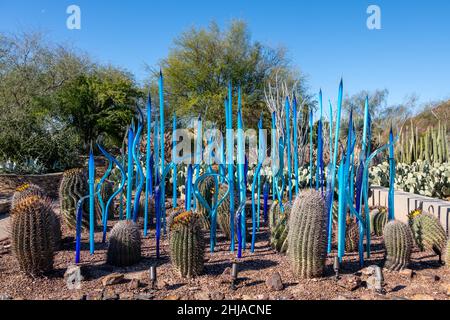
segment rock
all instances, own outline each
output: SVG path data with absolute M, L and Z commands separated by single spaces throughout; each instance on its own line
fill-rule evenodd
M 437 282 L 441 280 L 440 276 L 437 275 L 432 273 L 420 273 L 420 278 L 424 279 L 426 281 Z
M 443 292 L 448 296 L 450 296 L 450 284 L 447 284 L 443 286 Z
M 414 274 L 414 271 L 408 268 L 404 268 L 406 269 L 402 269 L 399 273 L 401 275 L 405 276 L 409 278 L 412 278 Z
M 163 300 L 179 300 L 180 298 L 178 296 L 174 295 L 170 295 L 166 296 Z
M 0 301 L 11 300 L 13 300 L 13 298 L 8 295 L 2 294 L 0 294 Z
M 135 290 L 139 288 L 140 286 L 140 280 L 138 279 L 132 279 L 128 284 L 128 289 L 131 290 Z
M 199 287 L 189 287 L 188 290 L 192 292 L 194 291 L 198 291 L 202 289 Z
M 103 296 L 102 292 L 101 292 L 95 291 L 97 292 L 93 292 L 88 294 L 87 293 L 86 300 L 94 300 L 99 301 L 97 300 L 102 300 Z
M 266 285 L 270 291 L 278 291 L 283 290 L 284 286 L 282 281 L 281 276 L 278 272 L 275 272 L 268 277 L 266 281 Z
M 370 266 L 369 266 L 361 270 L 361 273 L 366 276 L 370 276 L 374 274 L 376 269 L 379 267 L 376 265 L 372 265 Z
M 203 292 L 205 291 L 201 292 L 200 292 L 195 295 L 197 301 L 198 300 L 211 300 L 210 293 L 208 292 Z
M 134 295 L 134 298 L 132 299 L 139 300 L 152 300 L 154 299 L 154 295 L 149 293 L 145 294 L 140 294 Z M 171 300 L 171 299 L 165 299 L 167 300 Z M 173 299 L 172 300 L 176 300 L 177 299 Z
M 83 276 L 81 267 L 77 265 L 70 265 L 66 270 L 64 274 L 64 279 L 68 288 L 71 289 L 80 289 L 80 282 L 84 280 L 84 276 Z
M 116 273 L 112 273 L 102 278 L 102 283 L 104 287 L 114 285 L 121 283 L 124 279 L 124 274 Z
M 119 300 L 119 295 L 113 291 L 108 291 L 104 293 L 103 296 L 102 300 L 109 300 L 107 301 Z
M 412 300 L 435 300 L 432 296 L 425 294 L 417 294 L 412 297 Z
M 394 296 L 390 298 L 392 299 L 390 300 L 410 300 L 404 297 Z
M 135 298 L 133 293 L 128 292 L 124 292 L 119 294 L 119 299 L 122 300 L 133 300 Z
M 357 289 L 361 286 L 361 278 L 355 275 L 343 275 L 337 282 L 337 283 L 339 286 L 344 288 L 350 291 L 353 291 Z
M 254 300 L 254 298 L 248 295 L 243 295 L 241 299 L 244 300 Z
M 215 292 L 211 292 L 210 295 L 211 300 L 216 300 L 216 301 L 220 300 L 224 300 L 225 298 L 225 297 L 224 293 L 223 293 L 219 291 L 213 291 Z
M 336 297 L 331 300 L 337 300 L 341 301 L 346 300 L 350 300 L 349 298 L 345 296 L 340 295 Z
M 265 300 L 269 300 L 269 295 L 265 294 L 261 294 L 256 296 L 256 300 L 260 300 L 258 301 Z
M 147 274 L 149 273 L 140 271 L 141 272 L 137 272 L 125 273 L 124 275 L 124 279 L 131 280 L 137 280 L 141 281 L 142 280 L 146 280 Z

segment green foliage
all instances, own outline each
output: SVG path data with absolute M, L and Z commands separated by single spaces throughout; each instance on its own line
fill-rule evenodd
M 320 277 L 324 270 L 327 251 L 327 213 L 325 201 L 320 192 L 315 190 L 308 190 L 300 194 L 295 201 L 291 213 L 289 221 L 288 246 L 288 254 L 292 269 L 295 275 L 302 278 L 311 278 Z
M 132 221 L 125 220 L 117 222 L 111 231 L 109 239 L 109 244 L 107 254 L 107 263 L 112 265 L 121 267 L 130 266 L 139 262 L 141 258 L 141 237 L 139 227 Z
M 255 128 L 261 111 L 267 112 L 264 103 L 264 87 L 271 76 L 278 72 L 291 72 L 283 49 L 272 49 L 252 40 L 247 25 L 241 21 L 233 21 L 227 30 L 220 30 L 217 24 L 213 23 L 206 29 L 193 28 L 176 38 L 167 58 L 162 61 L 161 65 L 165 78 L 165 84 L 170 95 L 166 97 L 171 112 L 176 112 L 178 116 L 196 117 L 200 112 L 205 120 L 217 122 L 219 128 L 224 128 L 225 121 L 223 104 L 227 94 L 228 81 L 231 80 L 234 86 L 241 84 L 244 122 L 247 126 Z M 236 95 L 233 102 L 233 109 L 236 110 Z M 268 113 L 266 119 L 270 118 Z M 160 73 L 155 73 L 156 77 Z
M 401 270 L 407 267 L 410 261 L 411 254 L 412 250 L 413 241 L 410 229 L 406 224 L 399 221 L 390 221 L 385 227 L 383 232 L 383 236 L 386 249 L 386 257 L 385 268 L 390 270 L 397 271 Z

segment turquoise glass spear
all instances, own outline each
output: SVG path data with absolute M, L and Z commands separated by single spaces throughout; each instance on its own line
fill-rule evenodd
M 290 127 L 291 125 L 290 106 L 289 99 L 287 96 L 285 102 L 286 124 L 286 137 L 285 139 L 287 147 L 287 165 L 288 175 L 289 201 L 292 201 L 292 172 L 291 151 L 291 131 Z
M 195 167 L 194 165 L 195 173 L 195 182 L 200 176 L 200 167 L 202 163 L 203 157 L 203 132 L 202 119 L 201 115 L 199 115 L 197 121 L 197 129 L 195 143 Z M 196 209 L 197 201 L 196 202 L 194 198 L 193 207 L 195 209 Z
M 244 143 L 243 122 L 241 110 L 238 110 L 237 121 L 237 165 L 238 175 L 239 193 L 240 205 L 246 202 L 246 191 L 244 177 L 245 158 L 244 147 L 245 149 Z M 243 211 L 241 217 L 240 226 L 241 230 L 242 242 L 242 248 L 245 249 L 246 245 L 246 222 L 245 211 Z
M 295 188 L 296 196 L 298 196 L 299 192 L 299 178 L 298 173 L 299 169 L 298 156 L 298 120 L 297 107 L 297 103 L 295 94 L 294 93 L 293 102 L 293 135 L 294 157 L 294 168 L 295 184 Z
M 317 149 L 316 172 L 316 189 L 317 191 L 320 187 L 321 189 L 323 194 L 323 150 L 322 127 L 323 113 L 322 94 L 322 90 L 320 90 L 319 95 L 319 101 L 320 117 L 318 122 L 317 143 L 318 144 Z
M 276 115 L 274 111 L 272 114 L 272 120 L 271 141 L 271 150 L 272 162 L 271 166 L 272 174 L 272 193 L 273 201 L 275 201 L 276 197 L 276 183 L 275 174 L 277 159 L 276 148 L 278 141 L 277 143 L 276 134 Z
M 152 174 L 153 174 L 151 166 L 151 96 L 149 91 L 148 95 L 146 115 L 147 119 L 147 126 L 146 161 L 146 169 L 145 194 L 144 217 L 144 236 L 147 236 L 148 232 L 148 199 L 152 192 Z
M 173 208 L 177 208 L 177 172 L 176 155 L 176 151 L 177 141 L 176 137 L 177 132 L 176 129 L 177 120 L 175 112 L 173 116 L 172 133 L 172 161 L 174 164 L 172 183 L 173 187 L 172 194 L 173 192 L 173 197 L 172 201 L 173 203 Z
M 335 174 L 339 144 L 339 138 L 341 115 L 342 104 L 343 92 L 343 80 L 341 79 L 338 96 L 337 113 L 335 133 L 334 149 L 333 156 L 333 163 L 331 167 L 331 183 L 329 193 L 331 194 L 329 198 L 328 208 L 329 212 L 328 225 L 328 253 L 330 253 L 332 248 L 332 214 L 334 193 L 335 179 Z
M 138 217 L 138 213 L 140 202 L 141 193 L 144 186 L 144 176 L 142 166 L 140 160 L 140 153 L 139 151 L 140 139 L 143 128 L 143 122 L 144 117 L 141 108 L 137 107 L 139 114 L 138 128 L 133 142 L 133 159 L 136 164 L 137 171 L 136 176 L 136 188 L 134 204 L 133 213 L 133 220 L 136 224 Z
M 88 180 L 89 188 L 89 215 L 90 219 L 89 223 L 90 231 L 90 251 L 91 255 L 94 254 L 94 231 L 95 226 L 94 205 L 94 201 L 95 193 L 94 195 L 95 173 L 95 166 L 93 154 L 92 147 L 91 147 L 89 155 L 88 168 L 89 182 Z
M 395 168 L 394 147 L 394 138 L 393 134 L 392 125 L 391 126 L 389 136 L 389 169 L 390 177 L 389 175 L 390 181 L 389 187 L 388 204 L 388 217 L 389 221 L 393 220 L 395 219 L 394 202 L 394 195 L 395 173 Z
M 309 120 L 310 140 L 310 157 L 309 173 L 310 187 L 312 190 L 313 184 L 312 180 L 313 174 L 313 112 L 311 107 L 310 109 Z
M 232 111 L 232 84 L 229 80 L 228 89 L 228 99 L 226 105 L 226 121 L 227 119 L 226 128 L 226 139 L 227 149 L 226 147 L 227 157 L 228 174 L 230 205 L 230 239 L 231 243 L 230 248 L 233 253 L 235 250 L 235 213 L 237 208 L 235 208 L 235 203 L 234 168 L 234 136 L 233 132 Z
M 263 155 L 262 128 L 262 115 L 258 124 L 259 130 L 259 134 L 258 157 L 258 164 L 254 174 L 251 193 L 252 209 L 252 231 L 251 250 L 252 254 L 254 252 L 256 237 L 256 232 L 258 227 L 259 230 L 260 218 L 260 173 L 263 163 L 264 159 Z M 257 206 L 257 210 L 255 210 L 255 187 L 258 187 L 257 194 L 257 199 L 258 203 Z
M 128 151 L 127 174 L 127 187 L 126 210 L 126 220 L 130 220 L 131 218 L 132 195 L 133 181 L 133 173 L 134 169 L 133 156 L 133 150 L 132 146 L 134 141 L 134 133 L 132 127 L 130 127 L 128 134 L 127 153 Z
M 260 119 L 258 123 L 259 134 L 258 155 L 258 163 L 263 163 L 264 159 L 264 155 L 266 154 L 266 136 L 264 135 L 263 124 L 263 116 L 261 113 Z M 257 177 L 258 175 L 257 188 L 257 200 L 258 198 L 257 207 L 257 229 L 259 232 L 260 228 L 260 208 L 261 186 L 261 174 L 259 170 Z
M 162 175 L 164 171 L 165 165 L 165 142 L 164 131 L 165 127 L 164 108 L 164 80 L 163 75 L 160 69 L 159 86 L 159 91 L 160 113 L 160 145 L 159 143 L 160 149 L 160 174 Z M 165 181 L 161 179 L 160 192 L 160 203 L 165 204 Z M 165 205 L 161 206 L 161 215 L 164 221 L 163 222 L 164 233 L 166 233 L 166 222 Z

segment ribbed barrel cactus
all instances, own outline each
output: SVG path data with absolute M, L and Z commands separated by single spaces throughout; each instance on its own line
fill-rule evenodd
M 277 225 L 278 219 L 279 219 L 281 210 L 280 205 L 278 200 L 274 200 L 271 205 L 269 209 L 268 218 L 269 226 L 269 230 L 272 231 L 275 227 Z
M 203 272 L 204 266 L 204 257 L 205 245 L 204 232 L 202 228 L 200 215 L 191 211 L 176 214 L 172 217 L 169 225 L 170 235 L 170 255 L 171 261 L 175 269 L 179 272 L 181 276 L 191 278 L 199 275 Z
M 422 213 L 417 215 L 410 221 L 410 225 L 413 235 L 415 242 L 421 251 L 432 251 L 436 254 L 441 258 L 445 248 L 447 238 L 446 233 L 439 220 L 434 216 L 430 214 L 426 213 Z
M 53 259 L 56 239 L 55 230 L 55 214 L 52 209 L 51 202 L 46 199 L 35 196 L 31 196 L 24 199 L 20 202 L 12 209 L 11 230 L 12 247 L 14 255 L 18 261 L 20 269 L 28 275 L 39 276 L 53 268 Z
M 289 230 L 289 218 L 292 208 L 292 203 L 288 202 L 284 204 L 284 211 L 276 221 L 274 228 L 270 232 L 270 244 L 272 248 L 281 253 L 285 253 L 288 248 L 288 244 L 287 237 Z
M 354 252 L 358 250 L 359 242 L 359 226 L 358 222 L 354 219 L 352 218 L 348 218 L 346 224 L 346 232 L 345 247 L 345 251 L 348 252 Z
M 217 224 L 219 229 L 223 232 L 227 239 L 231 238 L 230 219 L 230 200 L 229 195 L 226 198 L 217 209 Z M 223 197 L 227 190 L 227 186 L 220 186 L 218 193 L 218 201 Z M 238 194 L 235 190 L 234 197 L 234 203 L 235 213 L 238 208 L 240 204 Z M 247 233 L 247 238 L 248 240 L 248 231 Z M 249 230 L 247 227 L 247 231 Z
M 101 197 L 103 204 L 104 209 L 106 210 L 106 206 L 108 201 L 113 194 L 114 192 L 114 186 L 113 182 L 107 180 L 102 184 L 100 192 L 95 198 L 95 212 L 96 218 L 101 224 L 103 217 L 102 207 L 100 203 L 99 197 Z M 113 219 L 115 215 L 115 209 L 114 204 L 112 201 L 111 203 L 108 210 L 108 219 Z M 96 181 L 96 185 L 98 182 L 100 181 Z
M 14 208 L 19 202 L 28 197 L 31 196 L 35 195 L 41 197 L 45 197 L 46 195 L 43 189 L 37 185 L 29 183 L 25 183 L 16 188 L 16 189 L 13 195 L 11 203 L 11 208 Z
M 154 197 L 150 196 L 148 198 L 148 214 L 150 225 L 152 225 L 153 219 L 154 217 L 155 219 L 155 206 Z M 145 196 L 144 192 L 143 192 L 140 197 L 139 204 L 138 216 L 143 218 L 145 215 Z
M 59 190 L 60 210 L 65 224 L 71 229 L 76 229 L 77 202 L 83 197 L 89 194 L 88 178 L 86 170 L 82 168 L 76 168 L 64 172 L 61 182 Z M 85 201 L 83 207 L 82 228 L 86 230 L 89 226 L 89 216 L 88 201 Z
M 141 235 L 137 224 L 130 220 L 123 220 L 116 223 L 111 231 L 109 239 L 109 245 L 107 253 L 107 263 L 111 265 L 122 267 L 126 266 L 130 266 L 139 262 L 141 258 Z
M 325 201 L 320 192 L 315 190 L 309 190 L 300 194 L 296 199 L 293 205 L 289 221 L 288 246 L 288 254 L 293 272 L 296 276 L 303 278 L 312 278 L 321 276 L 323 272 L 325 264 L 327 244 L 327 211 Z
M 371 226 L 371 232 L 377 236 L 382 236 L 383 234 L 383 230 L 385 226 L 388 221 L 388 216 L 387 209 L 384 207 L 380 207 L 376 209 L 375 209 L 370 212 Z
M 394 220 L 387 223 L 384 229 L 383 233 L 383 237 L 386 249 L 386 255 L 385 268 L 394 271 L 398 271 L 403 269 L 407 267 L 410 261 L 411 254 L 413 241 L 411 232 L 409 226 L 399 221 Z

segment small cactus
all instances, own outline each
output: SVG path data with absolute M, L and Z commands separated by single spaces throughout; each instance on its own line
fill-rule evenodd
M 214 196 L 216 183 L 215 185 L 215 176 L 207 176 L 199 185 L 199 192 L 211 208 L 213 206 Z M 211 224 L 210 217 L 208 209 L 203 206 L 200 201 L 196 200 L 197 202 L 197 210 L 202 218 L 202 223 L 205 229 L 209 230 Z M 226 192 L 226 187 L 225 190 Z
M 278 220 L 280 216 L 280 207 L 279 202 L 278 200 L 274 200 L 271 205 L 269 209 L 268 218 L 269 226 L 269 230 L 272 231 L 275 227 L 277 224 Z
M 16 188 L 16 189 L 13 195 L 11 203 L 11 208 L 14 208 L 19 202 L 28 197 L 31 196 L 35 195 L 41 197 L 45 197 L 46 195 L 42 188 L 37 185 L 29 183 L 25 183 Z
M 60 185 L 59 194 L 61 213 L 64 221 L 68 228 L 74 230 L 76 227 L 77 204 L 80 199 L 89 194 L 88 177 L 85 169 L 78 168 L 65 171 Z M 85 229 L 89 228 L 89 216 L 88 201 L 85 201 L 83 206 L 82 221 L 82 228 Z
M 51 202 L 46 199 L 35 196 L 31 196 L 24 199 L 20 202 L 12 209 L 11 230 L 11 235 L 13 251 L 14 255 L 18 261 L 20 269 L 27 274 L 33 276 L 38 276 L 52 269 L 53 267 L 53 258 L 56 240 L 55 237 L 55 214 L 52 209 Z
M 434 216 L 430 214 L 426 213 L 422 213 L 417 215 L 410 221 L 410 225 L 413 235 L 415 242 L 421 251 L 432 251 L 436 254 L 441 258 L 445 248 L 447 238 L 446 233 L 439 220 Z
M 347 252 L 353 252 L 358 251 L 359 243 L 359 225 L 357 221 L 354 220 L 356 219 L 349 218 L 348 220 L 347 218 L 346 229 L 345 250 Z
M 297 197 L 293 205 L 289 221 L 288 246 L 288 254 L 292 269 L 295 275 L 304 278 L 312 278 L 321 276 L 324 269 L 327 250 L 327 211 L 325 201 L 320 192 L 315 190 L 310 190 L 304 192 Z
M 201 219 L 200 214 L 190 211 L 175 214 L 169 219 L 170 223 L 169 227 L 170 233 L 170 257 L 173 265 L 182 277 L 186 277 L 191 278 L 199 275 L 203 272 L 204 264 L 205 241 L 201 223 Z
M 292 204 L 287 202 L 284 206 L 284 211 L 276 222 L 275 226 L 271 231 L 270 240 L 270 244 L 272 248 L 278 252 L 282 253 L 286 252 L 288 248 L 288 244 L 287 237 L 289 230 L 289 223 L 288 225 L 289 218 L 292 208 Z
M 378 236 L 382 236 L 384 227 L 388 221 L 388 218 L 387 209 L 383 207 L 380 207 L 370 212 L 371 224 L 371 231 L 374 235 Z
M 132 220 L 123 220 L 114 225 L 109 238 L 109 245 L 107 253 L 107 262 L 108 264 L 121 267 L 130 266 L 139 262 L 141 258 L 141 235 L 138 226 Z
M 230 222 L 230 200 L 229 193 L 227 197 L 220 205 L 217 210 L 217 224 L 219 229 L 223 232 L 227 239 L 230 239 L 231 235 Z M 228 187 L 227 186 L 223 186 L 219 188 L 218 197 L 218 202 L 226 192 Z M 237 192 L 235 192 L 234 196 L 234 208 L 236 212 L 240 205 Z M 248 237 L 248 231 L 247 234 Z
M 386 257 L 385 268 L 394 271 L 399 271 L 407 267 L 410 261 L 411 254 L 413 241 L 412 236 L 410 229 L 406 224 L 399 221 L 394 221 L 387 223 L 384 229 L 383 234 L 384 241 L 386 249 Z

